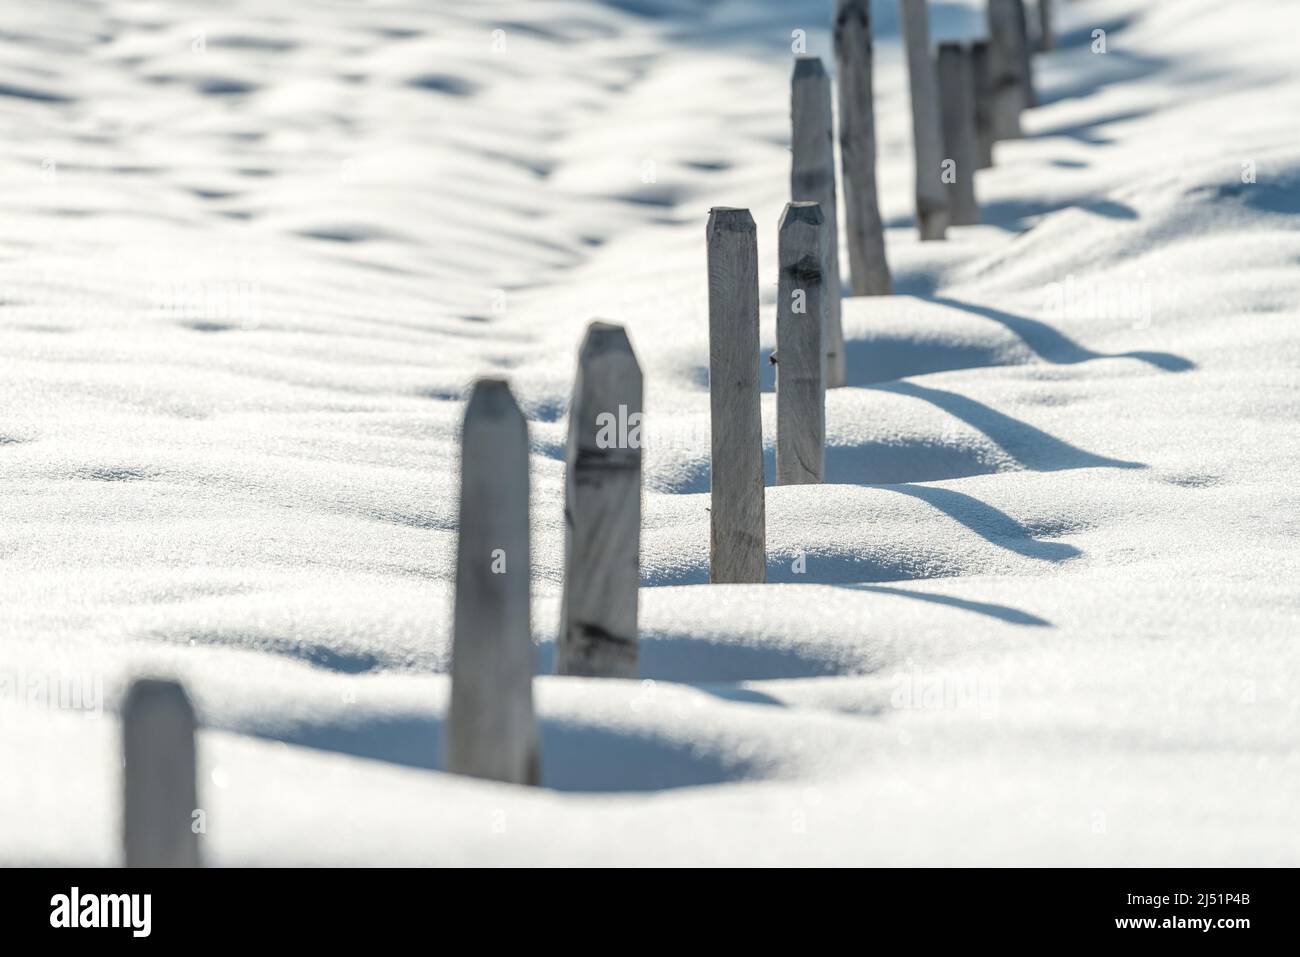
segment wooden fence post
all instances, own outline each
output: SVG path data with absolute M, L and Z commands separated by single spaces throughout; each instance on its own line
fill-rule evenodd
M 1022 80 L 1022 63 L 1019 52 L 1018 31 L 1016 20 L 1016 0 L 988 0 L 989 41 L 989 67 L 992 98 L 993 135 L 995 140 L 1017 139 L 1022 136 L 1020 114 L 1028 104 Z
M 824 476 L 825 416 L 824 357 L 821 339 L 824 324 L 823 267 L 827 229 L 821 209 L 816 202 L 787 203 L 779 225 L 779 273 L 777 303 L 776 401 L 777 411 L 776 483 L 780 485 L 821 483 Z
M 971 47 L 971 67 L 973 74 L 978 163 L 980 169 L 991 168 L 994 164 L 995 131 L 994 126 L 994 101 L 988 40 L 975 40 Z
M 980 221 L 980 211 L 975 192 L 975 173 L 978 167 L 978 153 L 975 120 L 976 109 L 973 73 L 969 51 L 961 43 L 942 43 L 938 52 L 938 71 L 942 98 L 945 156 L 955 164 L 952 181 L 948 185 L 952 224 L 957 226 L 974 225 Z
M 1053 7 L 1053 0 L 1038 0 L 1038 19 L 1039 23 L 1038 46 L 1039 52 L 1051 52 L 1055 47 Z
M 183 687 L 174 680 L 138 679 L 131 683 L 122 707 L 124 773 L 123 830 L 124 854 L 126 867 L 197 867 L 201 863 L 194 815 L 198 811 L 195 731 L 195 714 Z
M 765 581 L 765 525 L 763 459 L 759 373 L 759 306 L 756 228 L 748 209 L 712 208 L 706 230 L 707 245 L 710 355 L 711 460 L 711 504 L 710 581 L 716 583 L 752 583 Z
M 828 241 L 825 251 L 823 293 L 826 305 L 826 322 L 823 334 L 823 345 L 826 355 L 826 388 L 845 385 L 845 363 L 842 326 L 837 205 L 833 143 L 833 110 L 830 80 L 819 58 L 803 56 L 796 59 L 792 81 L 792 153 L 791 198 L 795 201 L 811 201 L 819 204 L 826 222 Z
M 569 413 L 565 513 L 565 573 L 556 663 L 558 674 L 634 678 L 638 672 L 637 625 L 642 476 L 642 373 L 623 326 L 593 321 L 582 342 Z
M 927 0 L 901 0 L 902 28 L 908 66 L 915 160 L 915 186 L 917 219 L 921 240 L 944 240 L 950 220 L 947 186 L 943 181 L 943 141 L 940 106 L 935 64 L 931 51 Z
M 499 379 L 481 379 L 475 383 L 466 408 L 462 436 L 460 507 L 456 573 L 450 703 L 446 725 L 446 768 L 451 772 L 519 784 L 537 784 L 539 777 L 538 746 L 532 694 L 534 655 L 530 624 L 529 453 L 526 423 L 506 383 Z
M 1015 23 L 1017 40 L 1017 50 L 1020 62 L 1020 71 L 1024 92 L 1025 107 L 1034 107 L 1038 104 L 1033 75 L 1033 47 L 1029 34 L 1026 0 L 1014 0 Z
M 883 227 L 877 195 L 876 152 L 872 74 L 872 38 L 868 0 L 837 0 L 834 30 L 839 116 L 839 130 L 851 282 L 854 295 L 890 295 L 892 286 L 885 250 Z

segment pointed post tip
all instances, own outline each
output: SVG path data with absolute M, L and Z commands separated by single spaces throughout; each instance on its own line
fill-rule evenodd
M 826 75 L 824 64 L 819 56 L 809 55 L 798 55 L 795 60 L 793 74 L 796 79 L 805 77 Z
M 156 676 L 141 676 L 131 680 L 123 704 L 123 712 L 127 714 L 134 713 L 139 707 L 160 704 L 173 704 L 178 706 L 178 710 L 188 711 L 193 715 L 193 707 L 182 683 L 178 679 Z
M 482 416 L 495 418 L 516 415 L 522 418 L 521 412 L 507 380 L 497 377 L 485 377 L 474 380 L 466 407 L 465 418 Z
M 580 351 L 582 355 L 612 351 L 633 352 L 626 329 L 623 325 L 598 319 L 590 321 L 585 333 Z
M 791 223 L 805 223 L 819 226 L 823 224 L 825 220 L 820 203 L 812 201 L 793 201 L 787 203 L 784 209 L 778 226 L 782 228 Z
M 735 232 L 756 232 L 755 222 L 749 209 L 733 207 L 712 207 L 709 213 L 708 227 L 709 232 L 720 230 Z

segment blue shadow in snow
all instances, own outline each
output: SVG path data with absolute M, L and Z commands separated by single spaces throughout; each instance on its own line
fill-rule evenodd
M 916 498 L 944 513 L 990 543 L 1028 558 L 1054 562 L 1061 562 L 1080 556 L 1080 550 L 1066 543 L 1038 540 L 1032 530 L 1005 513 L 969 495 L 948 489 L 922 485 L 895 485 L 885 487 L 890 491 Z
M 850 583 L 836 586 L 852 589 L 899 596 L 926 602 L 944 605 L 999 619 L 1012 624 L 1035 627 L 1051 627 L 1051 622 L 1032 614 L 1012 607 L 994 603 L 974 601 L 947 595 L 912 591 L 892 586 Z
M 1195 363 L 1182 357 L 1165 352 L 1135 351 L 1113 354 L 1095 352 L 1080 345 L 1045 322 L 991 307 L 967 302 L 943 296 L 930 296 L 931 301 L 996 321 L 1020 337 L 1022 341 L 1042 359 L 1053 364 L 1075 364 L 1096 359 L 1113 358 L 1129 358 L 1144 362 L 1168 372 L 1182 372 L 1196 368 Z
M 1045 472 L 1084 468 L 1103 468 L 1137 469 L 1146 467 L 1141 463 L 1100 456 L 1078 448 L 1024 422 L 1002 413 L 984 404 L 952 392 L 904 381 L 873 385 L 876 390 L 918 398 L 928 402 L 977 429 L 1001 448 L 1025 469 Z M 914 477 L 911 481 L 925 481 Z
M 1071 138 L 1090 145 L 1110 145 L 1114 140 L 1100 132 L 1102 128 L 1143 118 L 1150 114 L 1150 110 L 1127 110 L 1096 117 L 1085 121 L 1059 125 L 1034 132 L 1031 139 L 1046 139 L 1058 137 Z
M 1113 200 L 1082 197 L 1071 197 L 1047 201 L 1031 199 L 991 201 L 981 205 L 981 224 L 1019 233 L 1027 231 L 1030 227 L 1029 221 L 1069 208 L 1082 209 L 1108 219 L 1134 221 L 1139 218 L 1138 212 L 1130 205 Z M 887 228 L 907 228 L 915 225 L 914 215 L 905 214 L 894 218 L 886 223 Z M 900 286 L 896 283 L 895 293 L 911 292 L 912 288 L 906 285 Z
M 706 635 L 672 631 L 642 631 L 639 642 L 639 675 L 641 679 L 692 684 L 813 677 L 839 674 L 841 670 L 836 663 L 799 648 L 745 645 Z M 539 646 L 537 674 L 551 674 L 554 670 L 554 644 L 548 642 Z M 707 583 L 708 571 L 706 566 L 699 580 L 690 583 Z
M 753 776 L 749 765 L 725 759 L 720 755 L 693 750 L 690 742 L 641 736 L 634 732 L 541 719 L 540 723 L 541 786 L 568 792 L 641 792 L 728 782 Z M 249 732 L 251 736 L 423 770 L 443 770 L 442 721 L 436 716 L 408 715 L 361 720 L 355 723 L 335 722 Z M 629 696 L 637 692 L 635 685 L 629 685 Z

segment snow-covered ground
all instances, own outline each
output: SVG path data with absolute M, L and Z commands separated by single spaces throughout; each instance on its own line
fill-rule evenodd
M 877 3 L 880 185 L 897 297 L 845 302 L 850 386 L 827 395 L 828 485 L 768 488 L 769 585 L 708 586 L 708 418 L 704 227 L 709 206 L 749 206 L 759 226 L 764 347 L 773 346 L 776 220 L 787 197 L 791 31 L 807 31 L 809 52 L 827 54 L 831 2 L 641 0 L 468 3 L 48 2 L 4 5 L 0 30 L 0 862 L 110 864 L 119 861 L 119 699 L 134 672 L 179 673 L 199 708 L 204 852 L 212 863 L 465 863 L 1300 864 L 1300 491 L 1300 139 L 1300 5 L 1290 0 L 1076 0 L 1061 7 L 1062 50 L 1038 59 L 1042 104 L 977 182 L 986 222 L 922 247 L 912 225 L 910 119 L 892 3 Z M 467 382 L 505 374 L 530 415 L 543 790 L 482 783 L 437 770 L 447 683 L 459 424 Z M 551 677 L 562 555 L 563 433 L 576 344 L 594 316 L 626 323 L 646 374 L 647 433 L 640 683 Z M 976 2 L 932 2 L 937 35 L 968 31 Z M 81 709 L 39 698 L 81 690 Z

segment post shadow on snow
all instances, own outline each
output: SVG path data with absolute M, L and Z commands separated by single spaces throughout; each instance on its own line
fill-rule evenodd
M 1002 413 L 984 404 L 954 392 L 920 385 L 908 380 L 873 385 L 873 389 L 925 400 L 983 433 L 1025 469 L 1045 472 L 1084 468 L 1104 468 L 1137 469 L 1147 467 L 1142 463 L 1116 459 L 1087 452 L 1022 421 Z
M 1006 364 L 1001 348 L 975 343 L 946 343 L 890 336 L 868 339 L 846 339 L 844 345 L 847 385 L 859 386 L 917 375 L 971 368 L 981 368 Z M 773 348 L 762 348 L 760 363 L 760 390 L 765 393 L 774 393 L 776 389 L 776 365 L 772 362 Z M 703 370 L 704 385 L 707 390 L 707 370 Z
M 883 490 L 915 498 L 940 511 L 989 543 L 1024 557 L 1041 561 L 1059 563 L 1075 558 L 1083 553 L 1075 547 L 1063 542 L 1039 539 L 1035 531 L 1004 512 L 970 495 L 939 487 L 904 483 L 876 487 Z M 770 556 L 767 567 L 767 580 L 772 583 L 795 584 L 835 584 L 897 582 L 937 576 L 908 565 L 906 556 L 889 560 L 878 558 L 866 559 L 853 555 L 825 556 L 809 552 L 805 557 L 806 569 L 795 572 L 789 556 Z
M 733 682 L 830 676 L 845 673 L 845 667 L 840 661 L 818 655 L 813 650 L 801 648 L 744 645 L 703 634 L 658 630 L 644 630 L 640 635 L 638 673 L 642 680 L 664 681 L 693 685 L 718 696 L 736 700 L 741 689 L 733 689 L 734 693 L 719 693 L 717 686 Z M 537 674 L 551 674 L 554 670 L 554 644 L 547 642 L 538 647 Z M 705 568 L 702 583 L 707 583 L 707 568 Z
M 1151 110 L 1126 110 L 1082 121 L 1064 124 L 1033 132 L 1028 138 L 1035 139 L 1047 139 L 1059 137 L 1072 138 L 1089 145 L 1110 145 L 1115 141 L 1097 131 L 1101 128 L 1119 123 L 1124 123 L 1150 115 Z
M 946 306 L 997 322 L 1016 335 L 1040 359 L 1053 364 L 1068 365 L 1099 359 L 1129 358 L 1142 361 L 1168 372 L 1182 372 L 1196 369 L 1196 364 L 1186 358 L 1165 352 L 1140 350 L 1121 353 L 1100 353 L 1082 346 L 1046 322 L 992 307 L 937 294 L 938 280 L 934 274 L 923 270 L 908 271 L 902 270 L 894 276 L 894 296 L 909 296 Z M 1284 185 L 1276 191 L 1280 196 L 1272 200 L 1260 198 L 1248 192 L 1249 187 L 1243 187 L 1243 192 L 1257 202 L 1272 203 L 1278 212 L 1288 212 L 1288 203 L 1300 212 L 1300 198 Z M 870 385 L 882 379 L 854 379 L 855 367 L 849 363 L 850 385 Z M 919 344 L 908 350 L 910 360 L 921 361 L 920 352 L 931 347 Z M 871 342 L 851 341 L 846 341 L 846 349 L 870 348 Z M 930 368 L 926 371 L 951 371 L 939 368 Z M 894 378 L 919 373 L 904 372 Z
M 1038 538 L 1041 531 L 1025 525 L 998 509 L 968 494 L 934 486 L 900 483 L 870 487 L 915 498 L 940 511 L 989 543 L 1029 559 L 1059 563 L 1079 557 L 1083 552 L 1071 544 Z M 810 552 L 804 555 L 805 569 L 795 572 L 791 554 L 769 554 L 766 570 L 766 582 L 777 584 L 837 584 L 888 583 L 943 576 L 945 572 L 929 566 L 915 566 L 905 554 L 866 556 L 847 554 L 826 555 Z M 643 575 L 642 587 L 709 583 L 707 561 L 697 564 Z
M 939 343 L 922 341 L 912 338 L 875 338 L 870 340 L 847 339 L 844 344 L 847 385 L 860 386 L 925 374 L 974 368 L 983 368 L 1005 364 L 1000 349 L 976 343 Z
M 938 305 L 944 305 L 998 322 L 1017 335 L 1039 358 L 1052 364 L 1069 365 L 1099 359 L 1129 358 L 1144 362 L 1168 372 L 1185 372 L 1196 368 L 1195 362 L 1167 352 L 1138 350 L 1121 353 L 1102 353 L 1085 348 L 1046 322 L 987 306 L 938 295 L 923 296 Z M 924 281 L 918 279 L 917 286 L 924 285 Z
M 945 444 L 940 438 L 933 441 L 918 438 L 894 443 L 869 441 L 851 445 L 826 447 L 824 481 L 831 485 L 889 485 L 908 482 L 940 481 L 994 473 L 999 470 L 999 463 L 988 456 L 985 449 L 965 445 Z M 765 486 L 775 487 L 775 447 L 768 445 L 763 450 Z M 708 491 L 707 476 L 704 491 Z
M 966 494 L 934 486 L 905 484 L 884 487 L 890 491 L 916 498 L 941 511 L 990 543 L 1028 558 L 1051 562 L 1063 562 L 1083 554 L 1079 549 L 1066 543 L 1037 539 L 1033 530 L 996 508 Z
M 1036 615 L 1008 606 L 995 603 L 977 601 L 933 593 L 912 591 L 892 586 L 877 585 L 860 583 L 846 583 L 835 586 L 845 588 L 904 597 L 921 601 L 944 605 L 999 619 L 1015 625 L 1035 627 L 1052 627 L 1052 623 Z
M 997 472 L 1007 466 L 980 447 L 920 438 L 902 442 L 866 442 L 848 446 L 826 446 L 825 482 L 829 484 L 886 485 L 947 480 Z M 1102 456 L 1083 450 L 1038 428 L 957 393 L 894 378 L 884 382 L 862 382 L 871 389 L 924 400 L 982 433 L 1022 469 L 1047 472 L 1083 468 L 1144 469 L 1143 463 Z M 775 448 L 769 445 L 764 447 L 765 485 L 775 485 Z M 859 378 L 866 378 L 861 369 L 850 365 L 849 385 L 859 385 Z M 703 483 L 707 491 L 707 474 Z
M 1262 177 L 1258 183 L 1244 183 L 1208 184 L 1194 187 L 1187 192 L 1188 199 L 1213 203 L 1239 201 L 1243 205 L 1258 212 L 1281 215 L 1289 218 L 1300 216 L 1300 171 L 1293 167 L 1285 170 L 1272 172 L 1266 181 Z M 1300 224 L 1292 221 L 1288 224 L 1294 229 L 1300 228 Z
M 1096 95 L 1109 87 L 1149 77 L 1173 65 L 1170 59 L 1124 49 L 1110 49 L 1110 38 L 1114 33 L 1108 30 L 1108 52 L 1104 55 L 1097 55 L 1098 61 L 1104 62 L 1104 69 L 1077 73 L 1069 80 L 1038 92 L 1039 108 L 1072 99 L 1085 99 Z M 1076 31 L 1069 36 L 1082 36 L 1082 44 L 1092 44 L 1091 27 L 1088 32 Z
M 692 685 L 697 690 L 702 691 L 720 699 L 737 703 L 758 704 L 769 706 L 784 707 L 784 703 L 768 694 L 753 689 L 740 687 L 736 684 L 712 683 Z M 741 679 L 745 680 L 759 680 L 757 679 Z
M 1128 82 L 1154 73 L 1173 64 L 1169 58 L 1153 56 L 1115 45 L 1112 41 L 1135 23 L 1137 19 L 1136 15 L 1126 14 L 1058 33 L 1056 43 L 1057 49 L 1066 52 L 1091 47 L 1094 41 L 1094 30 L 1105 30 L 1107 41 L 1107 54 L 1097 56 L 1105 68 L 1080 71 L 1072 81 L 1037 91 L 1039 107 L 1070 99 L 1080 99 L 1095 95 L 1108 86 Z
M 541 786 L 562 792 L 642 792 L 729 782 L 755 776 L 752 766 L 693 748 L 690 742 L 648 737 L 629 731 L 541 719 L 539 723 L 541 748 Z M 438 716 L 413 714 L 401 716 L 385 716 L 352 722 L 341 720 L 316 724 L 302 724 L 286 729 L 245 731 L 250 736 L 422 770 L 443 770 L 442 721 Z
M 1096 198 L 1092 199 L 1074 197 L 1047 202 L 1033 199 L 992 201 L 981 204 L 981 224 L 1003 229 L 1009 232 L 1024 233 L 1033 225 L 1028 222 L 1065 209 L 1082 209 L 1109 219 L 1134 221 L 1139 218 L 1138 212 L 1130 205 L 1114 200 Z M 903 214 L 885 223 L 888 228 L 909 228 L 915 225 L 914 214 Z M 910 290 L 899 288 L 896 283 L 895 294 L 902 294 Z M 843 295 L 851 295 L 848 290 Z
M 1139 217 L 1138 212 L 1128 204 L 1108 199 L 1076 199 L 1048 203 L 1032 200 L 1006 200 L 990 202 L 983 205 L 983 223 L 1012 232 L 1025 232 L 1034 225 L 1029 220 L 1035 220 L 1045 215 L 1069 208 L 1081 209 L 1105 218 L 1120 221 L 1136 221 Z
M 332 648 L 318 642 L 305 641 L 299 638 L 267 635 L 255 632 L 241 633 L 236 629 L 224 630 L 200 630 L 188 631 L 179 636 L 164 636 L 165 640 L 185 641 L 190 644 L 217 647 L 255 648 L 259 651 L 287 658 L 340 674 L 360 675 L 396 664 L 367 651 Z

